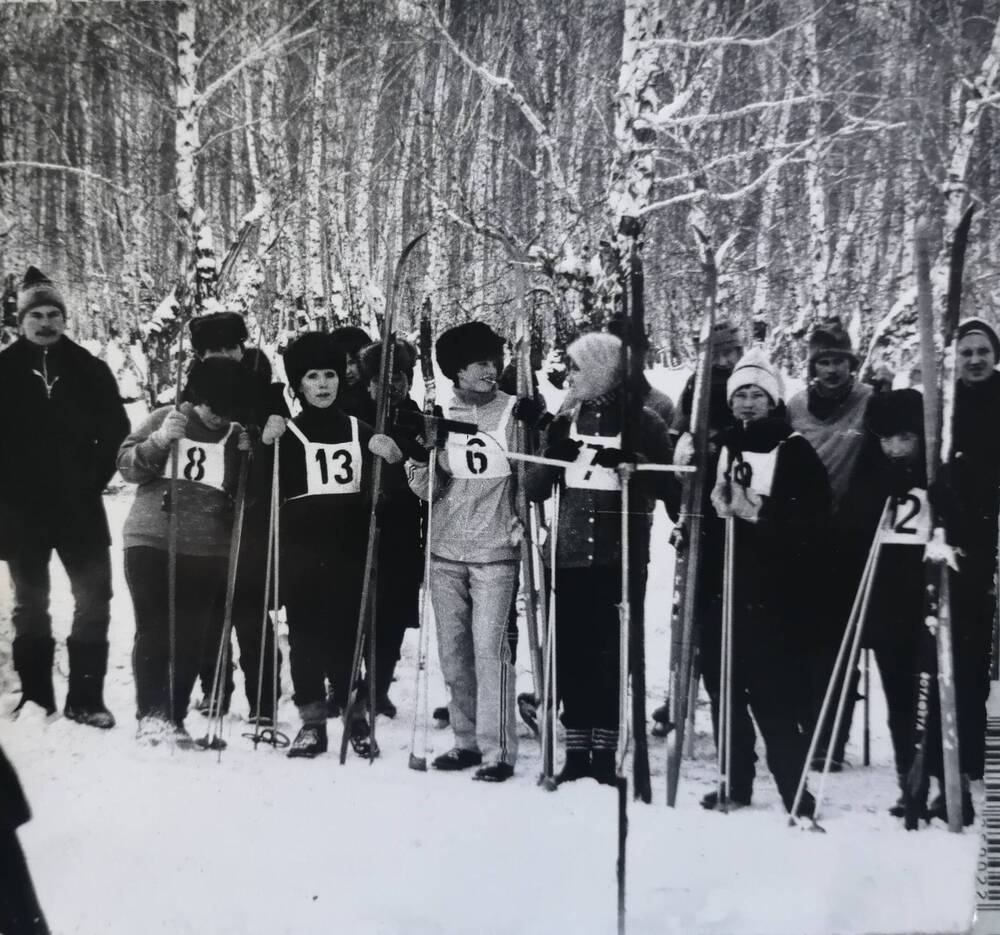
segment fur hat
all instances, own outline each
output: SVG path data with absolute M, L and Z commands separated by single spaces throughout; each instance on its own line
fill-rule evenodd
M 192 348 L 199 355 L 212 351 L 239 346 L 249 337 L 244 319 L 236 312 L 218 312 L 192 318 L 189 323 Z
M 869 431 L 881 438 L 897 435 L 910 431 L 922 439 L 924 434 L 923 409 L 923 398 L 920 392 L 911 388 L 875 394 L 871 399 L 866 412 L 866 424 Z
M 727 400 L 731 400 L 735 392 L 741 388 L 750 385 L 759 387 L 769 395 L 773 404 L 777 405 L 783 399 L 783 388 L 780 376 L 764 352 L 759 348 L 755 347 L 746 352 L 736 364 L 728 379 L 726 388 Z
M 995 331 L 991 326 L 981 319 L 972 317 L 964 320 L 959 324 L 957 331 L 957 339 L 960 340 L 968 335 L 978 333 L 984 335 L 990 343 L 996 360 L 1000 364 L 1000 339 Z
M 341 326 L 329 332 L 330 336 L 342 349 L 347 356 L 357 356 L 362 349 L 373 343 L 370 337 L 361 327 L 351 326 Z
M 715 352 L 733 349 L 743 349 L 743 340 L 737 327 L 730 321 L 723 319 L 714 323 L 712 334 L 712 347 Z
M 336 371 L 339 380 L 343 381 L 346 368 L 346 360 L 344 348 L 334 340 L 331 334 L 323 332 L 306 332 L 294 340 L 287 348 L 284 355 L 284 365 L 289 387 L 295 393 L 299 393 L 301 380 L 310 369 L 332 369 Z
M 60 310 L 65 319 L 67 315 L 66 305 L 62 296 L 50 279 L 34 266 L 29 266 L 17 291 L 17 315 L 19 324 L 28 311 L 38 307 L 51 306 Z
M 859 362 L 853 350 L 850 337 L 838 317 L 834 317 L 817 324 L 810 335 L 809 340 L 808 361 L 811 366 L 819 357 L 828 356 L 848 357 L 852 362 L 855 368 Z
M 250 375 L 240 362 L 230 358 L 219 357 L 196 361 L 192 364 L 184 396 L 195 404 L 207 404 L 216 415 L 232 419 L 241 411 L 252 405 L 253 395 Z
M 438 337 L 435 346 L 435 352 L 440 369 L 452 382 L 456 381 L 458 372 L 474 362 L 502 358 L 505 341 L 484 323 L 475 321 L 462 324 L 447 330 Z
M 402 373 L 406 375 L 412 385 L 417 357 L 417 349 L 412 343 L 402 338 L 396 337 L 393 353 L 393 374 Z M 363 349 L 359 356 L 362 371 L 365 381 L 373 381 L 379 378 L 381 369 L 382 351 L 382 343 L 374 343 Z
M 605 395 L 622 382 L 622 341 L 617 337 L 608 333 L 593 332 L 585 334 L 569 345 L 566 352 L 585 376 L 587 398 L 594 398 Z

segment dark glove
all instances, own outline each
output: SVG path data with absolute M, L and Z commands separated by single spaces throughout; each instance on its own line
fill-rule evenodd
M 447 428 L 439 421 L 436 428 L 436 447 L 443 448 L 446 444 L 449 433 Z M 435 405 L 432 411 L 432 415 L 439 420 L 444 420 L 444 414 L 440 405 Z
M 605 468 L 615 469 L 627 460 L 624 454 L 620 449 L 614 448 L 604 448 L 597 451 L 592 461 L 593 465 Z
M 519 397 L 513 408 L 513 417 L 531 427 L 535 425 L 543 413 L 543 407 L 537 400 L 532 397 Z
M 565 438 L 550 445 L 545 452 L 545 456 L 551 459 L 569 462 L 575 462 L 582 446 L 582 441 Z
M 407 433 L 401 433 L 396 440 L 405 457 L 421 463 L 427 463 L 429 459 L 429 451 L 422 442 L 422 439 Z

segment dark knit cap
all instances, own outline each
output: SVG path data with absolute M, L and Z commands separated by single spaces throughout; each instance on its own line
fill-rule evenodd
M 192 318 L 189 323 L 192 347 L 197 354 L 240 346 L 249 337 L 245 322 L 240 314 L 233 312 L 219 312 Z
M 361 350 L 372 343 L 370 336 L 360 327 L 352 326 L 341 326 L 329 332 L 330 337 L 341 347 L 347 356 L 357 356 Z
M 871 398 L 866 414 L 866 425 L 869 431 L 881 438 L 912 432 L 920 438 L 924 436 L 923 411 L 923 398 L 920 392 L 911 388 L 877 394 Z
M 450 379 L 454 382 L 459 371 L 476 361 L 502 359 L 505 341 L 483 322 L 468 322 L 449 329 L 441 334 L 435 343 L 435 352 L 440 369 Z
M 19 324 L 29 311 L 37 307 L 50 306 L 61 310 L 64 319 L 67 315 L 66 306 L 62 296 L 50 279 L 37 268 L 33 266 L 29 266 L 22 281 L 18 286 L 17 295 L 17 314 Z
M 307 332 L 294 340 L 287 348 L 284 355 L 284 365 L 289 387 L 295 392 L 299 391 L 302 378 L 310 370 L 332 369 L 336 372 L 339 380 L 343 381 L 346 368 L 346 358 L 344 348 L 334 340 L 330 333 L 320 332 Z
M 841 321 L 837 316 L 816 324 L 809 338 L 809 363 L 813 364 L 818 357 L 829 356 L 839 356 L 849 358 L 856 367 L 858 359 L 853 350 L 850 338 Z
M 393 353 L 393 374 L 404 373 L 412 385 L 417 357 L 417 348 L 410 342 L 401 338 L 396 338 Z M 381 372 L 382 350 L 382 343 L 374 343 L 362 350 L 360 354 L 360 363 L 364 379 L 368 381 L 378 380 Z
M 207 404 L 216 415 L 232 419 L 240 412 L 252 405 L 253 399 L 252 377 L 240 362 L 230 358 L 219 357 L 195 361 L 191 367 L 184 396 L 195 404 Z
M 981 319 L 977 318 L 968 318 L 960 322 L 957 331 L 957 339 L 960 340 L 968 335 L 978 333 L 983 335 L 987 338 L 991 345 L 997 362 L 1000 363 L 1000 339 L 995 331 L 991 326 Z
M 737 327 L 731 322 L 726 319 L 714 322 L 712 334 L 712 347 L 714 352 L 743 348 L 743 340 Z

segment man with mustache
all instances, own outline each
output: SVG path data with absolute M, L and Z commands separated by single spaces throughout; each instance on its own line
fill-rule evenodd
M 66 570 L 74 599 L 74 613 L 67 645 L 70 666 L 69 687 L 64 712 L 69 719 L 94 727 L 109 728 L 116 722 L 103 703 L 103 685 L 107 664 L 111 590 L 110 537 L 101 496 L 115 471 L 117 449 L 130 428 L 114 377 L 106 365 L 65 336 L 67 304 L 51 280 L 32 265 L 17 291 L 18 339 L 0 354 L 0 397 L 7 402 L 0 419 L 4 444 L 0 448 L 0 558 L 7 561 L 13 588 L 13 662 L 21 680 L 22 696 L 17 711 L 33 701 L 51 715 L 57 710 L 51 673 L 55 646 L 49 612 L 49 562 L 54 549 Z

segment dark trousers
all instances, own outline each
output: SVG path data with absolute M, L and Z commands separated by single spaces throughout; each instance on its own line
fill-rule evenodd
M 290 661 L 295 703 L 299 708 L 304 721 L 325 722 L 325 679 L 329 679 L 335 699 L 342 707 L 348 699 L 350 673 L 360 605 L 363 567 L 316 559 L 296 550 L 284 555 L 282 566 L 282 588 L 288 618 Z
M 887 715 L 897 774 L 902 778 L 908 773 L 913 754 L 912 739 L 915 711 L 914 702 L 916 690 L 916 647 L 914 640 L 909 643 L 877 644 L 872 647 L 887 704 Z M 908 625 L 915 631 L 918 622 L 909 620 Z
M 397 576 L 391 563 L 380 563 L 377 584 L 377 621 L 375 642 L 376 654 L 376 699 L 385 696 L 393 679 L 395 667 L 400 659 L 402 643 L 407 628 L 418 625 L 420 579 L 402 575 Z
M 617 730 L 619 725 L 620 614 L 621 570 L 619 566 L 593 566 L 585 568 L 569 568 L 556 570 L 556 647 L 557 687 L 563 707 L 563 724 L 568 729 L 600 729 Z M 636 573 L 630 587 L 632 621 L 637 627 L 641 622 L 646 576 Z
M 88 546 L 84 549 L 61 544 L 55 549 L 67 573 L 74 601 L 74 609 L 71 632 L 72 638 L 81 642 L 106 642 L 110 618 L 110 602 L 112 594 L 110 553 L 106 546 Z M 49 612 L 50 578 L 49 565 L 53 549 L 49 547 L 23 550 L 8 561 L 14 594 L 13 624 L 16 636 L 51 637 L 51 618 Z
M 248 520 L 242 539 L 233 598 L 232 627 L 236 634 L 239 650 L 240 666 L 243 672 L 245 691 L 251 713 L 256 712 L 261 659 L 263 653 L 263 678 L 261 684 L 261 714 L 272 717 L 273 699 L 281 694 L 280 678 L 281 658 L 279 651 L 277 692 L 275 688 L 273 659 L 274 649 L 274 629 L 269 613 L 265 617 L 264 606 L 267 576 L 267 527 Z M 204 696 L 209 697 L 213 682 L 225 611 L 225 593 L 224 589 L 216 602 L 213 630 L 207 642 L 200 669 L 200 680 Z M 224 700 L 226 708 L 234 690 L 233 667 L 231 661 L 225 668 Z M 274 601 L 273 582 L 269 603 Z M 232 655 L 230 646 L 227 651 L 230 659 Z
M 130 547 L 125 550 L 125 572 L 134 607 L 136 628 L 132 659 L 137 701 L 137 717 L 162 716 L 181 724 L 186 716 L 190 694 L 196 680 L 207 635 L 212 631 L 214 607 L 220 589 L 225 586 L 226 558 L 183 555 L 177 555 L 176 624 L 174 654 L 174 708 L 170 710 L 169 664 L 170 660 L 170 640 L 168 610 L 168 553 L 164 550 L 148 547 Z
M 49 929 L 36 895 L 26 860 L 15 830 L 5 828 L 0 834 L 0 900 L 0 931 L 5 935 L 49 935 Z
M 791 809 L 807 751 L 807 739 L 800 729 L 787 680 L 798 664 L 795 654 L 765 610 L 736 607 L 734 611 L 732 675 L 732 729 L 730 793 L 733 798 L 750 801 L 756 763 L 754 720 L 759 729 L 766 748 L 767 764 L 773 776 L 786 809 Z M 721 658 L 721 628 L 699 627 L 699 654 L 705 686 L 710 698 L 714 735 L 718 744 Z

